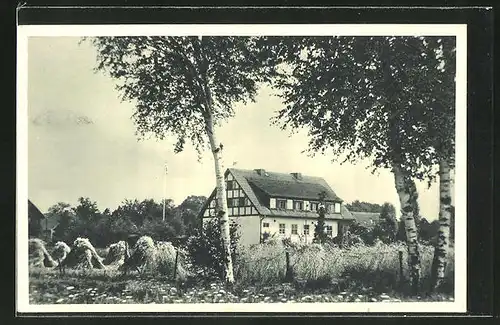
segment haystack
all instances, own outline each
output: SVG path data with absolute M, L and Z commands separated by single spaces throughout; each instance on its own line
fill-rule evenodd
M 53 267 L 57 265 L 57 263 L 48 252 L 45 246 L 45 242 L 42 240 L 37 238 L 29 239 L 28 247 L 29 249 L 29 265 L 33 267 Z
M 127 257 L 127 245 L 125 241 L 120 241 L 118 242 L 110 245 L 108 249 L 108 253 L 106 257 L 103 261 L 103 264 L 107 266 L 118 267 L 120 267 L 124 262 Z
M 157 259 L 158 269 L 160 273 L 165 274 L 172 274 L 175 266 L 175 262 L 177 251 L 177 249 L 173 246 L 171 242 L 158 242 L 156 246 L 158 251 L 157 254 Z M 180 278 L 185 278 L 188 274 L 188 272 L 184 266 L 185 265 L 186 257 L 187 253 L 182 250 L 179 250 L 177 265 L 176 276 Z
M 154 242 L 152 238 L 148 236 L 141 236 L 137 241 L 134 247 L 130 258 L 126 259 L 124 263 L 119 269 L 125 270 L 136 269 L 142 272 L 147 270 L 154 271 L 156 267 L 156 263 L 157 249 Z
M 53 258 L 59 263 L 62 263 L 66 258 L 71 251 L 71 249 L 65 242 L 59 241 L 55 244 L 52 254 Z
M 72 246 L 71 250 L 67 256 L 62 263 L 63 266 L 80 269 L 83 268 L 93 268 L 104 269 L 105 267 L 102 262 L 102 258 L 98 255 L 95 249 L 87 238 L 77 238 L 74 242 Z

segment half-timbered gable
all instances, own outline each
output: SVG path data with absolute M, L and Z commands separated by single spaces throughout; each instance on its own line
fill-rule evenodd
M 325 231 L 332 237 L 337 236 L 339 222 L 352 222 L 353 217 L 333 190 L 323 178 L 303 175 L 299 173 L 283 173 L 269 172 L 262 169 L 249 170 L 230 168 L 225 172 L 226 190 L 226 195 L 230 220 L 240 224 L 242 240 L 247 243 L 258 243 L 261 239 L 264 232 L 290 238 L 295 241 L 302 240 L 307 242 L 311 240 L 314 234 L 314 227 L 318 217 L 317 210 L 321 201 L 326 206 L 325 225 Z M 200 218 L 208 219 L 216 216 L 216 192 L 215 188 L 200 212 Z

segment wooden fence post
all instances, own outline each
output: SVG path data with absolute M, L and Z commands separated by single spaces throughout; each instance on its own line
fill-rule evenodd
M 176 278 L 177 272 L 178 259 L 179 251 L 180 250 L 176 249 L 176 253 L 174 266 L 173 275 L 173 280 L 177 279 Z
M 291 282 L 293 279 L 292 270 L 290 264 L 290 259 L 289 252 L 287 251 L 285 252 L 286 262 L 286 270 L 285 279 L 287 282 Z

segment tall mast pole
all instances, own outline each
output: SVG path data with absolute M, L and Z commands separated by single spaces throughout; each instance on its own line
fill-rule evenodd
M 167 178 L 167 166 L 166 161 L 164 165 L 163 176 L 164 181 L 163 188 L 163 219 L 162 217 L 163 222 L 165 221 L 166 205 L 166 196 Z

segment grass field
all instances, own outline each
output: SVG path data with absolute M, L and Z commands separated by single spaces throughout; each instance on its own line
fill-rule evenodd
M 424 295 L 413 297 L 406 295 L 406 282 L 401 280 L 398 251 L 404 249 L 404 245 L 357 246 L 344 250 L 328 246 L 311 246 L 286 248 L 280 244 L 273 245 L 260 245 L 250 248 L 242 249 L 235 263 L 236 284 L 231 288 L 227 288 L 215 279 L 204 279 L 189 277 L 182 280 L 173 281 L 170 274 L 143 274 L 133 273 L 125 275 L 113 269 L 101 270 L 66 270 L 66 274 L 61 274 L 58 269 L 38 268 L 30 268 L 30 304 L 115 304 L 138 303 L 142 304 L 157 303 L 217 303 L 234 302 L 243 303 L 266 302 L 351 302 L 404 301 L 453 301 L 453 251 L 447 269 L 447 286 L 442 294 Z M 422 246 L 422 277 L 423 287 L 427 286 L 432 258 L 432 247 Z M 289 283 L 284 283 L 286 265 L 284 249 L 288 249 L 295 280 Z M 97 249 L 99 255 L 104 256 L 107 250 Z M 403 268 L 403 280 L 407 276 Z

